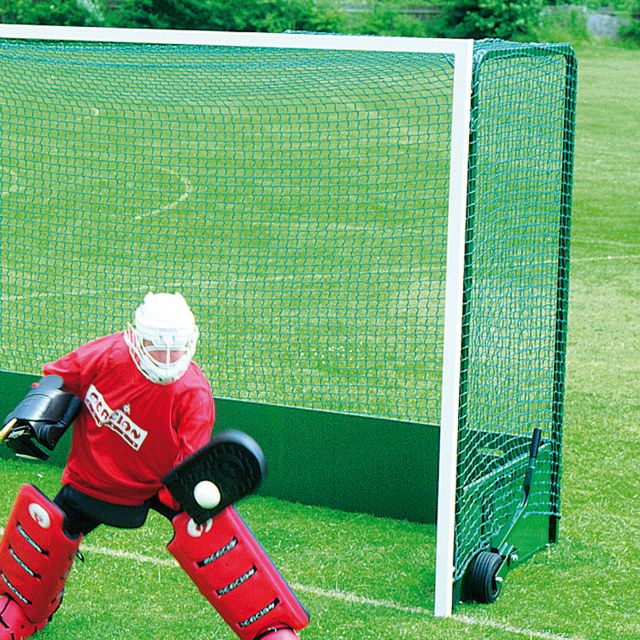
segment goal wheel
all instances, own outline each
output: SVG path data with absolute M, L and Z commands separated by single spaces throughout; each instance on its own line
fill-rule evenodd
M 496 601 L 500 593 L 501 587 L 501 580 L 496 577 L 504 559 L 497 553 L 484 551 L 477 555 L 472 565 L 469 584 L 473 598 L 480 603 L 492 603 Z

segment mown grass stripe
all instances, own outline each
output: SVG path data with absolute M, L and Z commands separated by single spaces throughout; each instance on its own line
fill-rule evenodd
M 423 607 L 403 605 L 393 601 L 376 599 L 335 589 L 326 589 L 298 583 L 291 583 L 292 588 L 296 591 L 319 597 L 376 608 L 385 608 L 401 613 L 432 618 L 433 611 Z M 506 623 L 489 619 L 484 619 L 461 615 L 453 615 L 455 620 L 463 624 L 500 630 L 536 640 L 584 640 L 580 637 L 560 635 L 542 631 L 538 631 L 522 628 Z M 178 562 L 169 558 L 160 558 L 99 546 L 88 545 L 83 547 L 83 551 L 129 561 L 171 568 L 179 568 Z M 0 536 L 5 530 L 0 527 Z

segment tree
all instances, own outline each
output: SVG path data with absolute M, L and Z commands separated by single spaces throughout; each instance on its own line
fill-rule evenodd
M 0 0 L 0 22 L 6 23 L 25 24 L 57 25 L 64 26 L 95 26 L 99 24 L 99 20 L 75 0 Z
M 339 13 L 326 2 L 314 2 L 314 0 L 122 0 L 118 7 L 107 13 L 107 20 L 110 26 L 208 30 L 281 32 L 287 30 L 322 31 L 335 31 L 340 30 L 341 21 Z
M 620 28 L 620 33 L 624 40 L 636 44 L 640 44 L 640 0 L 629 0 L 627 4 L 630 16 L 629 23 Z
M 538 24 L 544 0 L 446 0 L 438 17 L 436 27 L 439 35 L 444 37 L 481 38 L 494 37 L 508 39 L 516 39 L 530 33 Z

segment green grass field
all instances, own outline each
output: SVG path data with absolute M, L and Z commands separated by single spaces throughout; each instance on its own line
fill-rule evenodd
M 639 84 L 640 52 L 604 47 L 579 49 L 579 87 L 569 332 L 567 401 L 565 419 L 563 507 L 559 542 L 509 574 L 500 600 L 492 606 L 461 604 L 452 620 L 432 618 L 435 531 L 433 527 L 286 503 L 266 498 L 250 498 L 238 508 L 309 609 L 313 621 L 302 637 L 308 640 L 501 639 L 513 638 L 627 640 L 640 637 L 637 573 L 640 563 L 639 453 L 640 397 L 640 324 L 637 319 L 640 296 L 640 206 L 637 171 L 640 164 L 640 144 L 637 133 Z M 163 549 L 172 536 L 169 524 L 153 515 L 145 527 L 130 533 L 102 527 L 84 542 L 85 563 L 75 563 L 63 607 L 40 637 L 70 640 L 155 640 L 215 638 L 231 640 L 232 636 Z M 5 522 L 19 484 L 31 481 L 52 496 L 58 487 L 59 468 L 0 460 L 3 491 L 0 500 L 0 522 Z

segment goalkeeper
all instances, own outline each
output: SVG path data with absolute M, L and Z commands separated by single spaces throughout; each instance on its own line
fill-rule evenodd
M 62 487 L 52 502 L 33 485 L 22 485 L 0 543 L 0 640 L 17 640 L 29 637 L 45 626 L 60 606 L 68 573 L 83 538 L 101 524 L 133 529 L 143 525 L 151 508 L 170 519 L 176 532 L 168 548 L 205 596 L 242 640 L 288 640 L 298 638 L 293 629 L 302 629 L 308 622 L 307 614 L 233 507 L 227 506 L 204 525 L 196 525 L 163 483 L 163 478 L 210 442 L 215 416 L 211 386 L 193 359 L 199 332 L 189 306 L 180 294 L 148 293 L 135 313 L 135 321 L 126 331 L 99 338 L 44 366 L 44 376 L 2 424 L 8 446 L 20 455 L 44 460 L 73 422 L 71 451 L 62 475 Z

